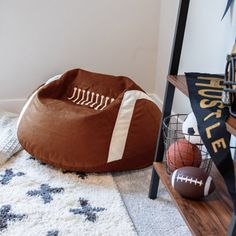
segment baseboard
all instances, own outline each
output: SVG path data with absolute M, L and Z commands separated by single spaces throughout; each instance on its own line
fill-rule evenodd
M 22 98 L 20 99 L 0 99 L 0 110 L 5 110 L 10 112 L 19 113 L 20 113 L 21 110 L 26 101 L 26 99 Z

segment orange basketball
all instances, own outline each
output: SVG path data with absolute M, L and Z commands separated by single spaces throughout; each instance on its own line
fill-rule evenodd
M 167 165 L 170 171 L 172 172 L 176 169 L 186 166 L 188 166 L 199 167 L 201 163 L 202 159 L 202 157 L 201 153 L 199 149 L 196 145 L 189 142 L 185 139 L 180 139 L 170 145 L 168 149 L 166 154 L 167 160 Z

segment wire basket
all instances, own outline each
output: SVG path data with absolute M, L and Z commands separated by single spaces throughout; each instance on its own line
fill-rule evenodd
M 188 115 L 186 114 L 176 114 L 178 115 L 173 115 L 166 117 L 163 121 L 163 127 L 165 151 L 165 155 L 166 169 L 168 174 L 171 174 L 174 170 L 178 168 L 180 161 L 183 166 L 196 166 L 203 169 L 208 175 L 211 169 L 212 163 L 210 156 L 199 135 L 193 134 L 183 133 L 182 128 L 183 122 Z M 190 150 L 194 148 L 199 150 L 196 151 L 201 157 L 200 162 L 198 159 L 198 163 L 189 163 L 189 159 L 183 159 L 192 155 L 193 157 L 193 152 Z M 185 144 L 185 149 L 180 151 L 184 151 L 185 155 L 179 154 L 180 150 L 175 148 L 176 144 L 181 142 Z M 170 163 L 167 157 L 169 148 L 172 144 L 171 150 L 173 151 L 172 156 L 174 156 L 174 160 Z M 190 148 L 188 148 L 188 144 Z M 175 165 L 173 168 L 173 164 Z M 194 143 L 195 145 L 191 144 Z M 200 154 L 199 152 L 200 149 Z

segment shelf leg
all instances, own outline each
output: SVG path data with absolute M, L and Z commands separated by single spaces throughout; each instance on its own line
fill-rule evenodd
M 177 75 L 179 66 L 184 36 L 187 18 L 190 0 L 180 0 L 179 8 L 178 12 L 177 21 L 175 32 L 174 40 L 172 48 L 172 53 L 169 66 L 169 75 Z M 164 155 L 164 148 L 163 131 L 162 127 L 163 119 L 171 114 L 171 111 L 173 103 L 175 88 L 168 80 L 167 82 L 165 93 L 165 97 L 163 106 L 163 110 L 161 122 L 157 142 L 155 157 L 155 162 L 162 162 Z M 156 198 L 159 182 L 159 177 L 153 168 L 149 192 L 149 198 L 154 199 Z
M 235 236 L 236 234 L 236 216 L 234 213 L 233 215 L 230 226 L 229 227 L 228 231 L 227 236 Z
M 155 157 L 155 161 L 158 162 L 162 162 L 164 157 L 164 146 L 163 131 L 162 127 L 163 119 L 171 114 L 172 107 L 173 103 L 175 88 L 169 81 L 167 81 L 165 97 L 163 107 L 162 117 L 157 142 Z M 149 198 L 151 199 L 155 199 L 157 195 L 157 192 L 159 184 L 159 177 L 156 172 L 154 168 L 153 167 L 151 181 L 149 191 Z
M 159 184 L 159 176 L 157 174 L 156 169 L 155 171 L 154 166 L 152 170 L 152 174 L 151 181 L 149 191 L 149 198 L 152 199 L 156 199 L 157 195 L 157 192 Z

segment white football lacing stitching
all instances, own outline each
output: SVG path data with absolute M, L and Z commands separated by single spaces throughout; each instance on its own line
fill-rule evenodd
M 79 104 L 84 100 L 85 96 L 85 92 L 87 91 L 83 90 L 82 91 L 82 98 L 75 104 Z
M 74 87 L 73 93 L 71 97 L 68 97 L 68 100 L 72 100 L 74 97 L 76 93 L 77 89 L 78 88 Z
M 102 110 L 107 106 L 108 100 L 111 98 L 108 97 L 106 97 L 104 106 L 100 109 Z
M 87 91 L 87 95 L 86 100 L 85 100 L 82 102 L 81 103 L 82 106 L 85 102 L 88 102 L 89 98 L 90 91 Z
M 87 105 L 91 105 L 89 104 L 93 103 L 93 101 L 95 93 L 93 91 L 92 93 L 91 100 L 88 102 L 84 104 Z
M 99 94 L 96 94 L 96 98 L 95 102 L 90 105 L 91 108 L 95 105 L 97 104 L 99 98 Z
M 94 108 L 96 110 L 100 107 L 102 106 L 104 98 L 104 96 L 102 94 L 100 104 Z
M 178 175 L 177 178 L 177 183 L 178 181 L 187 183 L 188 181 L 191 185 L 193 182 L 193 184 L 201 186 L 203 185 L 203 181 L 201 179 L 200 181 L 196 178 L 197 179 L 193 179 L 191 176 L 191 178 L 187 176 L 182 175 Z
M 81 91 L 81 89 L 76 90 L 79 91 L 77 93 L 77 97 L 72 101 L 75 102 L 79 99 Z
M 116 99 L 108 97 L 101 95 L 97 93 L 95 95 L 95 93 L 88 90 L 87 91 L 76 87 L 74 87 L 73 93 L 71 97 L 67 97 L 68 100 L 72 100 L 72 102 L 77 104 L 79 105 L 88 106 L 96 110 L 102 110 Z M 82 96 L 81 94 L 82 91 Z M 110 99 L 110 103 L 109 101 Z

